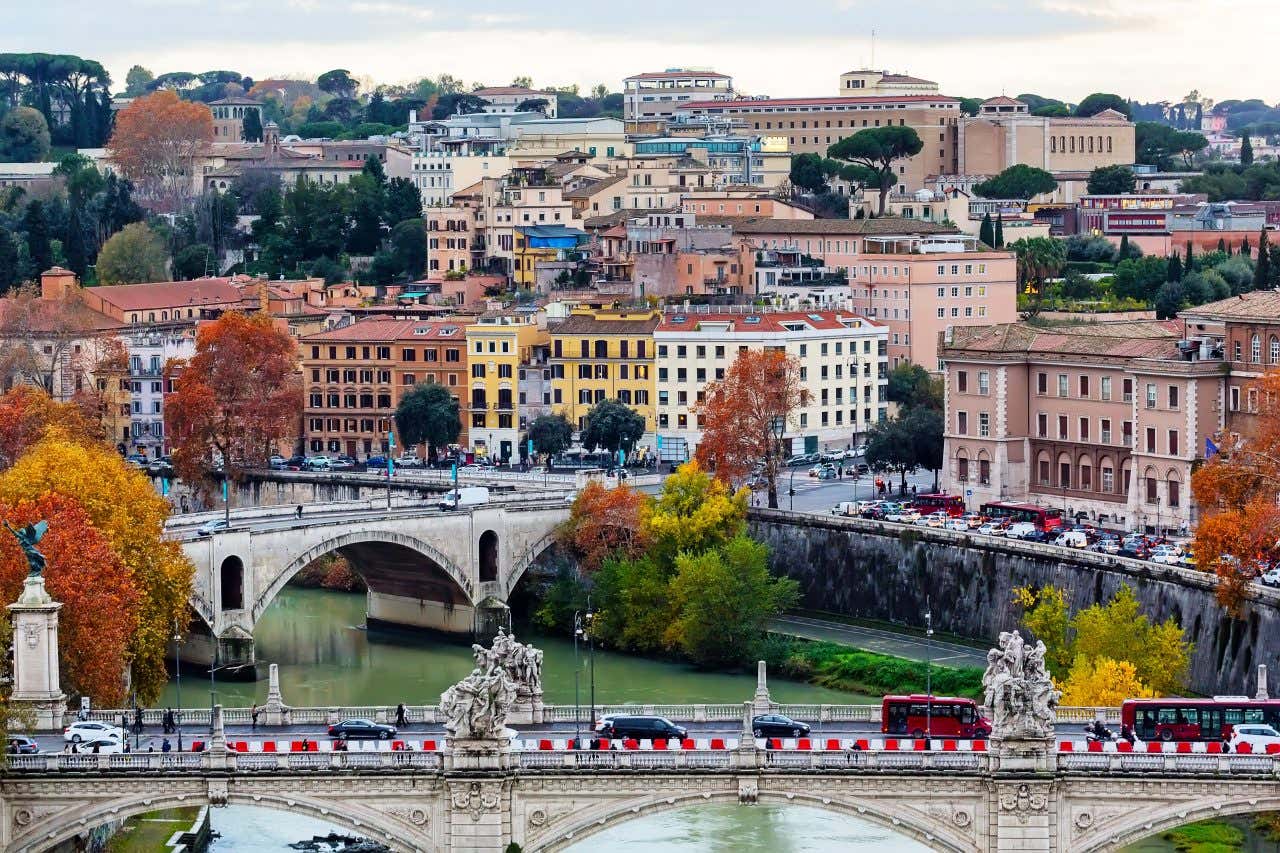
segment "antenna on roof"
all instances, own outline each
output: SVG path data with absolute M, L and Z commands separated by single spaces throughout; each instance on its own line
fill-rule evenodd
M 870 68 L 875 69 L 876 67 L 875 62 L 876 34 L 874 27 L 871 32 L 871 57 Z

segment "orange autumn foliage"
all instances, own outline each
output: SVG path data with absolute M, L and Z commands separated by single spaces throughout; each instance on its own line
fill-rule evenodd
M 117 707 L 125 700 L 125 674 L 128 663 L 128 645 L 137 627 L 140 596 L 131 573 L 103 534 L 94 528 L 86 510 L 73 498 L 55 493 L 47 493 L 36 501 L 0 506 L 0 516 L 14 528 L 43 519 L 50 525 L 39 547 L 48 560 L 44 574 L 48 593 L 63 606 L 59 613 L 59 643 L 62 685 L 71 695 L 90 695 L 98 706 Z M 29 567 L 16 539 L 6 531 L 0 531 L 0 594 L 6 602 L 18 599 Z
M 1202 512 L 1195 533 L 1196 562 L 1202 570 L 1215 572 L 1219 578 L 1217 598 L 1233 615 L 1240 616 L 1249 585 L 1260 572 L 1280 559 L 1280 371 L 1271 371 L 1250 385 L 1249 391 L 1256 391 L 1259 409 L 1247 431 L 1239 436 L 1218 435 L 1219 452 L 1197 469 L 1192 478 L 1192 493 Z
M 195 158 L 206 151 L 213 139 L 212 111 L 201 102 L 182 100 L 174 91 L 162 90 L 134 100 L 116 115 L 114 129 L 107 145 L 112 161 L 121 172 L 137 186 L 141 197 L 166 210 L 182 210 L 193 192 L 191 176 Z
M 100 425 L 89 418 L 81 407 L 73 403 L 55 402 L 45 390 L 28 385 L 17 385 L 0 397 L 0 471 L 9 468 L 31 446 L 40 441 L 51 427 L 59 429 L 62 437 L 77 443 L 100 443 L 105 439 Z
M 616 554 L 628 558 L 638 557 L 645 553 L 650 543 L 642 521 L 647 499 L 645 495 L 625 485 L 610 489 L 593 480 L 580 492 L 572 507 L 569 518 L 559 531 L 559 540 L 576 555 L 583 570 L 588 573 L 598 570 L 605 559 Z

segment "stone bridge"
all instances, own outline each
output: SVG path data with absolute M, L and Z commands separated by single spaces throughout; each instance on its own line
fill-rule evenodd
M 209 753 L 15 756 L 0 782 L 0 849 L 14 853 L 40 853 L 98 826 L 152 810 L 193 805 L 253 805 L 309 815 L 408 853 L 499 853 L 513 840 L 528 853 L 561 850 L 615 825 L 664 811 L 713 803 L 769 804 L 807 806 L 856 817 L 908 836 L 935 850 L 974 853 L 1017 851 L 1106 851 L 1191 821 L 1280 808 L 1280 760 L 1270 755 L 1044 753 L 1034 759 L 998 752 L 950 752 L 934 751 L 766 751 L 749 739 L 733 750 L 530 752 L 495 750 L 485 755 L 451 747 L 439 752 L 343 752 L 266 755 L 228 752 L 215 740 Z
M 504 497 L 482 505 L 449 513 L 415 500 L 395 499 L 389 508 L 383 500 L 306 505 L 300 519 L 292 506 L 262 507 L 232 511 L 229 529 L 204 536 L 197 531 L 202 523 L 223 517 L 218 513 L 174 517 L 167 528 L 168 535 L 178 540 L 196 568 L 191 605 L 216 641 L 203 649 L 198 635 L 184 649 L 183 658 L 233 664 L 253 661 L 253 628 L 282 588 L 307 565 L 328 553 L 339 552 L 366 581 L 369 624 L 430 629 L 447 633 L 470 634 L 502 607 L 527 568 L 552 543 L 554 530 L 568 515 L 567 493 L 545 492 Z

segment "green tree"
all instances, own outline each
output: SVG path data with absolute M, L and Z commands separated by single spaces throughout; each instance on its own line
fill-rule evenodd
M 978 195 L 986 198 L 1017 199 L 1029 199 L 1041 194 L 1052 192 L 1057 186 L 1057 182 L 1049 172 L 1023 164 L 1017 164 L 1003 171 L 994 177 L 975 186 L 973 191 Z
M 426 266 L 428 248 L 426 224 L 422 219 L 407 219 L 396 225 L 392 230 L 390 240 L 391 252 L 397 270 L 411 281 L 420 278 Z
M 1044 288 L 1044 281 L 1058 273 L 1066 263 L 1066 251 L 1064 242 L 1048 237 L 1020 238 L 1009 246 L 1016 255 L 1019 282 L 1035 294 L 1037 307 Z
M 20 162 L 38 162 L 44 160 L 50 150 L 51 142 L 49 128 L 44 115 L 32 107 L 20 106 L 7 111 L 0 121 L 0 160 Z
M 126 87 L 125 96 L 130 97 L 138 97 L 147 93 L 149 84 L 155 79 L 153 73 L 140 65 L 133 65 L 126 74 Z
M 438 451 L 456 441 L 461 432 L 460 408 L 457 399 L 442 386 L 435 383 L 424 383 L 414 386 L 412 390 L 401 399 L 395 413 L 396 428 L 403 446 L 407 447 L 425 442 L 428 446 L 428 460 L 435 461 L 438 457 Z
M 86 227 L 79 208 L 73 206 L 68 210 L 62 243 L 67 265 L 82 281 L 85 277 L 89 262 L 86 232 Z
M 1176 249 L 1169 258 L 1167 267 L 1166 280 L 1170 282 L 1177 282 L 1181 281 L 1184 269 L 1181 257 Z
M 979 233 L 979 241 L 983 244 L 990 247 L 995 247 L 994 227 L 989 212 L 985 212 L 981 223 Z
M 1155 296 L 1154 303 L 1157 319 L 1173 319 L 1182 308 L 1185 300 L 1181 281 L 1169 281 L 1161 285 Z
M 359 84 L 350 76 L 350 72 L 345 69 L 335 69 L 321 74 L 316 81 L 316 85 L 323 91 L 332 95 L 336 98 L 349 100 L 354 99 L 359 88 Z
M 918 407 L 941 409 L 943 402 L 943 390 L 941 380 L 930 375 L 926 369 L 919 365 L 904 361 L 890 371 L 887 386 L 887 396 L 890 401 L 898 404 L 901 411 L 906 412 Z
M 916 453 L 912 437 L 904 427 L 904 422 L 899 416 L 875 423 L 867 429 L 865 462 L 872 470 L 898 473 L 901 477 L 901 486 L 905 491 L 906 475 L 916 469 Z
M 1268 233 L 1264 227 L 1259 236 L 1258 253 L 1254 268 L 1253 290 L 1262 290 L 1268 288 L 1271 277 L 1271 256 Z
M 675 473 L 664 481 L 662 490 L 650 506 L 643 523 L 644 533 L 652 544 L 650 553 L 664 565 L 670 565 L 678 553 L 700 553 L 720 546 L 733 537 L 745 533 L 748 491 L 744 489 L 734 495 L 725 483 L 702 470 L 695 460 L 680 466 Z
M 571 446 L 572 441 L 573 427 L 562 413 L 543 414 L 534 419 L 528 427 L 528 438 L 532 440 L 535 453 L 545 455 L 548 470 L 550 470 L 554 456 L 563 452 Z
M 351 226 L 347 241 L 348 250 L 357 255 L 370 255 L 376 252 L 382 241 L 387 200 L 385 178 L 381 164 L 375 157 L 366 161 L 361 174 L 353 178 L 349 183 L 351 202 Z
M 865 182 L 877 186 L 879 191 L 878 214 L 884 215 L 889 191 L 893 185 L 895 177 L 893 166 L 895 161 L 914 156 L 922 150 L 923 142 L 913 128 L 902 126 L 885 126 L 862 130 L 833 144 L 828 150 L 828 156 L 862 167 L 865 171 Z
M 909 441 L 915 466 L 931 471 L 934 476 L 933 491 L 938 491 L 938 474 L 942 466 L 944 450 L 944 415 L 939 409 L 918 406 L 910 411 L 901 424 L 905 439 Z
M 406 220 L 415 219 L 420 220 L 423 215 L 422 197 L 420 191 L 409 178 L 394 177 L 387 184 L 385 221 L 388 226 L 393 226 Z
M 757 660 L 769 621 L 796 604 L 799 599 L 798 582 L 788 578 L 771 579 L 767 567 L 768 547 L 740 534 L 719 548 L 700 553 L 682 552 L 676 559 L 676 572 L 670 583 L 671 602 L 678 615 L 665 632 L 667 644 L 678 649 L 695 664 L 708 668 L 720 668 Z
M 803 153 L 793 156 L 791 164 L 790 181 L 793 186 L 811 193 L 819 193 L 825 190 L 827 186 L 827 177 L 823 168 L 823 159 L 820 155 L 813 153 Z
M 1129 118 L 1131 114 L 1131 107 L 1127 100 L 1117 95 L 1108 93 L 1093 93 L 1085 98 L 1075 109 L 1074 114 L 1078 117 L 1091 117 L 1110 108 Z
M 632 449 L 643 435 L 645 430 L 645 421 L 643 417 L 628 406 L 615 399 L 602 401 L 593 406 L 585 416 L 585 425 L 581 435 L 581 442 L 587 450 L 592 451 L 598 448 L 606 450 L 614 457 L 621 448 Z
M 26 235 L 27 252 L 32 266 L 31 275 L 36 276 L 53 266 L 53 253 L 49 233 L 49 226 L 44 203 L 37 198 L 27 204 L 22 221 L 22 228 Z
M 996 248 L 1003 248 L 1005 244 L 1003 226 L 1003 222 L 1002 213 L 998 213 L 995 228 L 994 237 L 995 241 L 994 246 Z
M 98 256 L 97 271 L 99 282 L 106 285 L 167 281 L 168 254 L 163 239 L 144 223 L 133 223 L 126 226 L 105 242 Z
M 1190 167 L 1195 156 L 1207 147 L 1208 141 L 1202 134 L 1192 131 L 1180 131 L 1161 122 L 1144 122 L 1135 124 L 1135 158 L 1137 163 L 1154 166 L 1163 171 L 1171 171 L 1177 164 L 1186 169 Z M 1175 157 L 1181 162 L 1175 164 Z
M 203 277 L 206 273 L 213 249 L 209 246 L 201 243 L 186 246 L 175 254 L 173 264 L 173 273 L 175 280 L 188 280 Z
M 21 280 L 19 266 L 19 257 L 16 243 L 12 232 L 2 224 L 0 224 L 0 295 L 8 294 Z
M 1096 167 L 1090 174 L 1087 186 L 1087 193 L 1095 195 L 1108 195 L 1132 193 L 1136 185 L 1136 178 L 1132 170 L 1128 166 L 1120 165 Z
M 1113 280 L 1113 292 L 1119 297 L 1148 302 L 1154 299 L 1156 291 L 1167 279 L 1168 263 L 1166 259 L 1156 256 L 1144 256 L 1139 258 L 1122 260 L 1117 265 Z
M 1116 254 L 1117 261 L 1128 259 L 1130 250 L 1130 245 L 1127 233 L 1122 235 L 1120 244 Z
M 1254 155 L 1248 129 L 1246 128 L 1243 133 L 1239 159 L 1242 166 L 1250 166 L 1254 161 Z
M 243 122 L 243 132 L 244 140 L 248 142 L 261 142 L 263 138 L 263 127 L 261 119 L 260 111 L 256 109 L 248 109 Z

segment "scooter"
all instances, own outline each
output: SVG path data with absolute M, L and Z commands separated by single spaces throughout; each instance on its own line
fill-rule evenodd
M 1096 721 L 1083 727 L 1086 734 L 1088 742 L 1112 742 L 1115 738 L 1115 734 L 1100 721 Z

